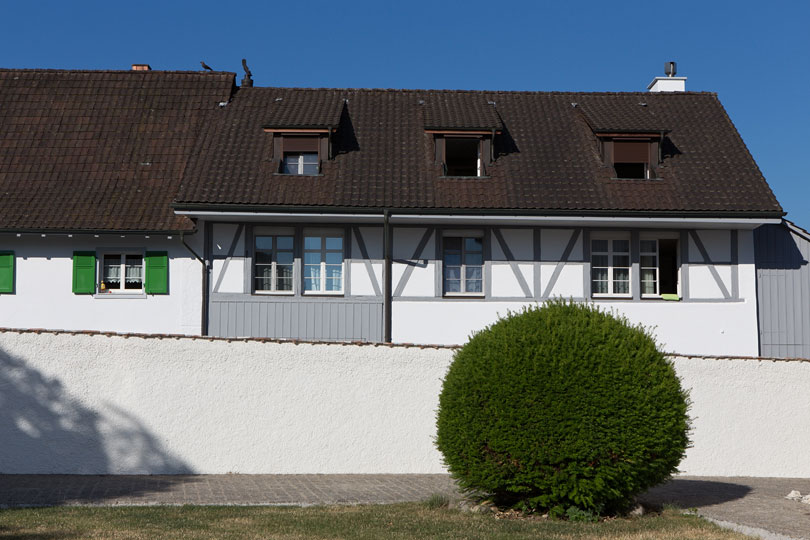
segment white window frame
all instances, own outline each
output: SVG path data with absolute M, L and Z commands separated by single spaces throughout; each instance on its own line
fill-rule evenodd
M 295 282 L 296 278 L 295 273 L 295 242 L 296 240 L 294 232 L 286 232 L 275 231 L 271 232 L 259 232 L 253 234 L 253 257 L 251 273 L 252 290 L 254 294 L 267 295 L 285 295 L 290 296 L 295 294 Z M 285 249 L 280 251 L 288 252 L 292 252 L 293 256 L 291 282 L 293 287 L 289 290 L 277 290 L 277 254 L 279 250 L 276 246 L 278 237 L 287 237 L 292 238 L 293 244 L 292 249 Z M 258 249 L 256 245 L 256 239 L 260 237 L 269 237 L 273 238 L 273 248 L 270 250 L 272 254 L 271 269 L 271 289 L 267 290 L 257 289 L 256 283 L 259 278 L 256 273 L 258 263 L 256 255 L 257 251 L 269 251 L 262 249 Z
M 311 295 L 340 296 L 344 295 L 345 287 L 346 265 L 346 239 L 343 231 L 335 229 L 330 230 L 320 229 L 304 229 L 302 236 L 302 241 L 301 252 L 302 256 L 301 265 L 302 270 L 301 283 L 301 290 L 303 295 Z M 328 250 L 326 247 L 326 237 L 341 237 L 341 267 L 340 290 L 336 291 L 330 291 L 326 290 L 326 256 L 327 252 L 336 252 L 336 250 Z M 306 268 L 306 253 L 320 253 L 319 290 L 306 290 L 306 281 L 307 277 Z M 321 246 L 319 250 L 306 249 L 306 237 L 319 237 L 321 240 Z
M 285 166 L 287 158 L 293 156 L 298 156 L 298 172 L 294 173 L 286 172 L 284 173 L 289 175 L 312 176 L 320 174 L 320 167 L 319 152 L 285 152 L 282 158 L 282 167 Z M 304 169 L 304 156 L 307 155 L 316 156 L 316 164 L 317 169 L 314 174 L 305 174 Z
M 660 250 L 658 238 L 640 238 L 639 243 L 639 268 L 640 273 L 639 277 L 640 293 L 642 298 L 660 298 Z M 653 270 L 655 277 L 653 281 L 654 285 L 654 293 L 644 293 L 644 276 L 645 270 Z M 655 242 L 655 251 L 653 252 L 642 250 L 643 242 Z M 654 257 L 654 266 L 644 266 L 644 257 L 650 257 Z
M 113 249 L 106 249 L 102 251 L 97 251 L 97 281 L 96 286 L 97 294 L 104 296 L 111 295 L 140 295 L 145 294 L 145 254 L 143 250 L 123 249 L 125 250 Z M 106 287 L 102 290 L 101 285 L 104 280 L 104 261 L 107 256 L 117 256 L 121 258 L 119 266 L 121 287 L 116 289 L 111 289 Z M 141 256 L 141 287 L 138 289 L 126 289 L 126 256 Z
M 442 236 L 442 249 L 441 253 L 442 257 L 442 292 L 444 297 L 474 297 L 481 298 L 486 296 L 486 279 L 485 275 L 486 263 L 484 256 L 484 235 L 482 231 L 478 230 L 463 231 L 455 230 L 446 230 Z M 465 262 L 466 247 L 464 240 L 467 238 L 478 238 L 481 242 L 481 253 L 482 261 L 480 266 L 481 270 L 481 292 L 475 291 L 470 292 L 466 291 L 466 270 L 468 265 Z M 460 267 L 460 292 L 450 292 L 446 290 L 446 269 L 447 265 L 445 264 L 446 242 L 448 238 L 461 238 Z M 478 265 L 469 265 L 477 267 Z
M 675 240 L 677 245 L 676 254 L 676 261 L 680 259 L 682 246 L 680 240 L 680 234 L 676 232 L 665 232 L 644 232 L 640 233 L 639 242 L 639 262 L 640 274 L 642 268 L 649 268 L 642 265 L 642 256 L 651 254 L 641 250 L 641 242 L 646 241 L 655 240 L 656 244 L 656 283 L 656 294 L 644 293 L 641 281 L 642 275 L 639 276 L 639 288 L 642 299 L 661 299 L 660 286 L 661 279 L 660 264 L 660 240 Z M 681 266 L 676 262 L 677 288 L 676 287 L 678 297 L 682 296 L 681 287 L 682 279 L 681 270 Z
M 594 298 L 632 298 L 633 283 L 634 277 L 633 273 L 632 254 L 633 247 L 631 238 L 629 234 L 593 234 L 590 239 L 590 274 L 589 279 L 591 295 Z M 608 293 L 598 293 L 594 292 L 593 268 L 607 268 L 608 272 L 607 285 L 608 283 Z M 628 293 L 616 293 L 612 292 L 614 288 L 614 268 L 627 268 L 628 272 Z M 613 257 L 616 255 L 628 255 L 628 267 L 618 267 L 613 264 Z M 623 240 L 628 242 L 628 252 L 618 252 L 613 249 L 613 240 Z M 593 261 L 594 255 L 604 255 L 608 257 L 608 266 L 594 266 Z M 598 240 L 603 240 L 608 242 L 608 251 L 594 251 L 593 243 Z

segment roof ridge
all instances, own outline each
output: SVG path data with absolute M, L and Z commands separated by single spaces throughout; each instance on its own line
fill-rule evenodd
M 223 75 L 236 76 L 235 72 L 223 71 L 214 71 L 200 70 L 196 71 L 188 70 L 157 70 L 153 69 L 147 70 L 134 70 L 130 69 L 110 70 L 74 69 L 44 68 L 0 68 L 0 73 L 12 73 L 16 72 L 23 73 L 42 73 L 65 74 L 82 74 L 86 73 L 97 74 L 136 74 L 140 75 L 157 74 L 179 74 L 202 75 Z
M 705 95 L 716 96 L 717 92 L 699 91 L 694 91 L 663 93 L 652 93 L 648 91 L 611 92 L 603 91 L 596 92 L 582 91 L 557 91 L 529 90 L 486 90 L 464 89 L 394 88 L 335 87 L 295 87 L 273 86 L 255 86 L 245 88 L 245 90 L 255 91 L 266 90 L 324 91 L 347 92 L 379 92 L 402 93 L 422 93 L 473 94 L 538 95 L 556 95 L 625 96 L 641 95 L 648 96 L 664 95 L 668 96 L 681 95 Z

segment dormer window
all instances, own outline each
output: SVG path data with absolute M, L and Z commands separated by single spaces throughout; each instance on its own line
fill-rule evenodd
M 317 135 L 290 135 L 285 134 L 277 138 L 283 158 L 281 160 L 281 173 L 285 174 L 313 176 L 319 174 L 321 138 Z
M 473 138 L 445 137 L 445 150 L 444 167 L 446 176 L 482 176 L 481 145 L 481 140 L 478 138 Z
M 656 178 L 656 169 L 659 164 L 659 148 L 660 134 L 599 134 L 602 152 L 605 161 L 605 165 L 613 168 L 615 179 L 647 179 Z
M 434 137 L 436 162 L 442 166 L 442 176 L 451 177 L 481 177 L 486 176 L 486 168 L 491 163 L 492 141 L 492 132 L 443 132 L 430 130 Z
M 265 132 L 270 132 L 273 136 L 273 172 L 277 174 L 305 176 L 316 176 L 322 174 L 322 168 L 325 162 L 329 160 L 331 150 L 330 139 L 331 129 L 289 129 L 265 128 Z
M 317 152 L 309 153 L 297 153 L 285 152 L 282 167 L 282 174 L 305 175 L 317 175 L 319 172 L 319 161 Z
M 650 142 L 645 140 L 640 141 L 632 140 L 613 140 L 613 165 L 617 178 L 640 179 L 646 179 L 650 178 Z

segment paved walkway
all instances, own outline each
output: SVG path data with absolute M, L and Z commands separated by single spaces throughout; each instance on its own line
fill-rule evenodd
M 455 485 L 447 475 L 375 475 L 253 475 L 227 474 L 218 475 L 0 475 L 0 506 L 106 505 L 273 505 L 373 504 L 424 500 L 434 493 L 456 494 Z
M 387 503 L 424 500 L 434 493 L 442 493 L 452 497 L 458 496 L 453 482 L 445 475 L 173 475 L 151 476 L 93 475 L 0 475 L 0 507 L 68 505 L 179 505 L 183 504 L 240 505 L 298 505 Z M 716 520 L 744 525 L 793 538 L 810 539 L 810 505 L 783 499 L 789 491 L 796 489 L 805 494 L 810 493 L 810 479 L 683 477 L 652 490 L 642 497 L 648 502 L 657 504 L 670 503 L 686 508 L 697 508 L 700 514 Z
M 649 502 L 674 504 L 683 508 L 696 508 L 699 514 L 714 520 L 734 523 L 767 531 L 792 538 L 810 539 L 810 505 L 783 498 L 792 490 L 799 490 L 803 495 L 810 494 L 810 479 L 727 477 L 699 477 L 691 476 L 678 478 L 645 494 L 642 498 Z

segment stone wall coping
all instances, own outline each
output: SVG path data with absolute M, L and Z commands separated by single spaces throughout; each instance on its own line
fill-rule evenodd
M 243 338 L 232 338 L 178 334 L 134 333 L 126 333 L 85 330 L 81 331 L 69 330 L 34 328 L 8 328 L 0 327 L 0 333 L 39 334 L 64 335 L 79 335 L 147 339 L 173 339 L 180 340 L 269 343 L 278 344 L 307 345 L 357 346 L 372 347 L 435 349 L 458 350 L 462 346 L 454 345 L 423 344 L 405 343 L 376 343 L 360 341 L 329 341 L 247 337 Z M 667 357 L 674 358 L 716 360 L 732 360 L 782 362 L 810 362 L 810 358 L 786 358 L 747 356 L 682 354 L 673 352 L 666 352 Z
M 146 339 L 168 339 L 206 341 L 247 342 L 304 345 L 364 346 L 369 347 L 404 348 L 435 349 L 448 349 L 452 350 L 459 349 L 461 346 L 449 345 L 401 343 L 379 343 L 359 341 L 328 341 L 248 337 L 242 338 L 232 338 L 178 334 L 134 333 L 126 333 L 102 331 L 85 330 L 79 331 L 71 330 L 33 328 L 8 328 L 0 327 L 0 333 L 38 334 L 116 337 Z

